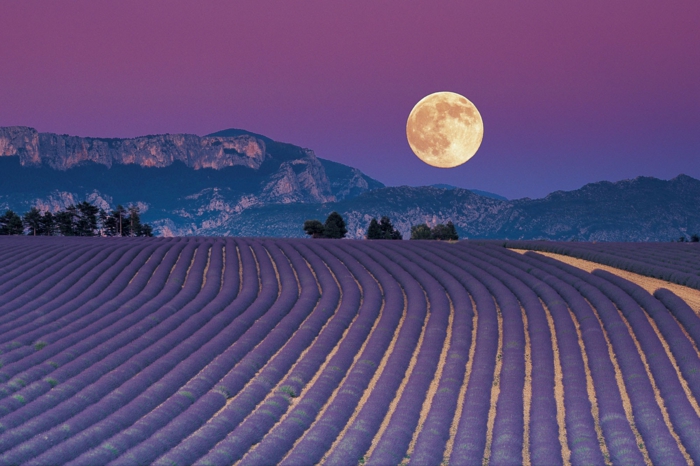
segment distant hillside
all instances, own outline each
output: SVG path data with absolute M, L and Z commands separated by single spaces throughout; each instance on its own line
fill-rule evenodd
M 592 183 L 572 192 L 557 191 L 542 199 L 507 200 L 498 195 L 441 185 L 434 187 L 387 187 L 352 167 L 318 157 L 310 150 L 235 128 L 203 136 L 180 134 L 154 135 L 128 139 L 84 138 L 40 132 L 28 127 L 0 127 L 0 211 L 9 208 L 24 214 L 32 205 L 51 212 L 87 199 L 107 211 L 119 204 L 138 204 L 145 220 L 161 235 L 219 235 L 303 237 L 302 222 L 311 218 L 323 219 L 335 209 L 347 219 L 350 238 L 362 238 L 372 217 L 387 215 L 406 238 L 412 225 L 453 222 L 462 238 L 487 238 L 610 241 L 666 241 L 700 232 L 700 181 L 684 175 L 667 181 L 644 177 L 617 182 Z
M 500 200 L 508 200 L 506 197 L 493 193 L 486 191 L 479 190 L 473 189 L 468 189 L 472 192 L 481 196 L 487 197 Z M 446 184 L 433 184 L 429 186 L 435 188 L 452 190 L 455 189 L 463 189 L 452 185 Z

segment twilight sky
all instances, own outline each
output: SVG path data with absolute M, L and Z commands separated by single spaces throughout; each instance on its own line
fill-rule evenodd
M 42 131 L 99 137 L 128 137 L 159 133 L 192 133 L 202 135 L 234 126 L 313 149 L 318 156 L 350 165 L 389 185 L 445 183 L 495 192 L 510 198 L 543 196 L 552 191 L 577 189 L 587 182 L 624 179 L 644 175 L 669 179 L 682 172 L 700 179 L 700 4 L 699 0 L 445 1 L 366 0 L 110 1 L 61 1 L 9 0 L 0 2 L 0 126 L 27 125 Z M 405 125 L 410 110 L 424 95 L 443 90 L 461 93 L 476 105 L 484 119 L 485 135 L 480 151 L 467 163 L 455 169 L 431 168 L 414 157 L 406 140 Z

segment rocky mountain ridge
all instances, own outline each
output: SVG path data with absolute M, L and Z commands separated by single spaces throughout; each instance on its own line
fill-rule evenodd
M 137 204 L 159 235 L 304 236 L 302 222 L 313 217 L 322 220 L 333 210 L 340 212 L 348 223 L 349 237 L 362 238 L 372 217 L 387 215 L 407 239 L 412 225 L 453 222 L 462 238 L 488 238 L 602 241 L 666 241 L 700 232 L 700 181 L 684 175 L 668 181 L 645 177 L 617 182 L 592 183 L 572 192 L 557 191 L 541 199 L 504 200 L 453 187 L 387 187 L 352 167 L 318 158 L 311 150 L 279 142 L 255 133 L 233 129 L 207 135 L 159 135 L 128 139 L 81 138 L 44 133 L 25 127 L 0 128 L 0 211 L 9 208 L 22 213 L 34 206 L 53 211 L 86 199 L 107 210 L 118 204 Z

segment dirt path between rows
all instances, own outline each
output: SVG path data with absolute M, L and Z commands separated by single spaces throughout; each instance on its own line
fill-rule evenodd
M 684 300 L 696 313 L 700 315 L 700 290 L 698 290 L 662 280 L 641 275 L 619 269 L 605 265 L 564 255 L 541 251 L 533 251 L 539 254 L 555 259 L 586 271 L 590 272 L 597 268 L 615 274 L 640 286 L 652 294 L 659 288 L 665 288 L 671 291 Z M 524 253 L 529 250 L 517 249 L 511 249 L 519 253 Z

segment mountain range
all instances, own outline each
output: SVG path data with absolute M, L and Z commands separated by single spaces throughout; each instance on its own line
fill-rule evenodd
M 669 181 L 646 177 L 614 182 L 591 183 L 575 191 L 557 191 L 541 199 L 508 200 L 496 194 L 444 185 L 387 187 L 352 167 L 317 157 L 312 150 L 274 140 L 245 130 L 231 129 L 203 136 L 187 134 L 164 134 L 125 139 L 83 137 L 43 133 L 28 127 L 0 127 L 0 212 L 9 208 L 21 213 L 33 206 L 52 211 L 86 200 L 108 211 L 118 205 L 138 204 L 144 217 L 160 235 L 304 236 L 301 224 L 312 217 L 323 221 L 331 211 L 338 211 L 346 220 L 350 237 L 362 239 L 371 218 L 387 215 L 407 239 L 412 225 L 453 222 L 461 238 L 491 238 L 605 241 L 666 241 L 700 232 L 700 181 L 682 174 Z

